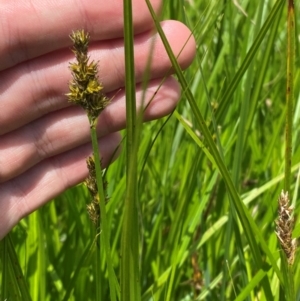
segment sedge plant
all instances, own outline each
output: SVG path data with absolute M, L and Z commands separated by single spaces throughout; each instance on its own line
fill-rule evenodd
M 299 249 L 293 241 L 300 238 L 300 226 L 296 219 L 299 214 L 300 142 L 300 105 L 299 101 L 300 73 L 298 56 L 300 47 L 297 30 L 299 26 L 299 2 L 294 2 L 295 48 L 293 79 L 294 97 L 291 132 L 293 137 L 289 189 L 285 188 L 285 135 L 283 131 L 287 114 L 286 93 L 286 50 L 287 32 L 286 28 L 287 0 L 247 0 L 243 1 L 213 0 L 163 1 L 162 17 L 180 20 L 192 29 L 197 43 L 197 58 L 188 70 L 181 70 L 161 30 L 160 17 L 153 14 L 155 28 L 161 35 L 182 89 L 182 98 L 171 116 L 143 125 L 143 136 L 133 132 L 140 129 L 135 110 L 134 74 L 131 3 L 123 1 L 126 6 L 126 70 L 129 132 L 123 132 L 127 145 L 117 161 L 107 168 L 105 179 L 110 184 L 105 188 L 110 199 L 106 206 L 106 212 L 111 260 L 116 275 L 112 277 L 117 301 L 126 299 L 147 301 L 242 300 L 264 301 L 299 300 L 300 267 L 299 262 Z M 0 277 L 6 285 L 6 290 L 1 287 L 1 291 L 18 290 L 20 300 L 95 300 L 95 281 L 100 283 L 98 295 L 104 300 L 111 300 L 110 276 L 104 242 L 105 227 L 98 237 L 86 211 L 86 203 L 91 204 L 91 197 L 85 185 L 77 185 L 22 221 L 11 233 L 16 256 L 11 261 L 19 260 L 24 277 L 18 278 L 20 270 L 11 268 L 4 270 Z M 7 243 L 1 258 L 6 259 L 10 247 Z M 98 256 L 94 237 L 101 240 Z M 285 201 L 289 190 L 289 203 Z M 21 295 L 18 285 L 23 285 Z M 278 211 L 278 198 L 281 204 Z
M 90 130 L 93 149 L 93 156 L 87 157 L 87 163 L 89 175 L 85 182 L 92 198 L 92 202 L 88 206 L 88 211 L 91 218 L 96 227 L 96 239 L 99 243 L 95 245 L 97 251 L 96 254 L 96 264 L 100 267 L 100 254 L 99 249 L 101 244 L 100 233 L 103 237 L 104 247 L 106 255 L 109 274 L 110 291 L 111 295 L 111 300 L 116 300 L 115 282 L 115 277 L 111 259 L 108 226 L 106 215 L 106 207 L 105 183 L 103 180 L 96 128 L 99 115 L 109 103 L 108 98 L 102 93 L 103 87 L 99 81 L 97 75 L 97 63 L 93 61 L 89 62 L 88 51 L 89 40 L 90 38 L 89 34 L 83 30 L 73 31 L 70 37 L 73 42 L 73 52 L 76 58 L 76 62 L 70 64 L 70 68 L 73 78 L 69 85 L 70 92 L 67 95 L 69 102 L 81 106 L 86 112 L 90 125 Z M 101 300 L 99 288 L 100 278 L 98 274 L 101 269 L 97 267 L 96 288 L 96 300 Z
M 294 99 L 294 80 L 295 74 L 294 70 L 295 60 L 295 15 L 294 0 L 289 0 L 287 3 L 287 58 L 286 103 L 286 114 L 285 137 L 285 168 L 284 189 L 281 193 L 278 200 L 278 219 L 276 222 L 276 234 L 282 249 L 281 258 L 282 262 L 281 263 L 284 280 L 284 284 L 282 287 L 287 301 L 291 301 L 295 300 L 296 296 L 294 285 L 294 264 L 296 248 L 296 240 L 291 236 L 294 228 L 294 208 L 290 205 L 291 185 L 291 180 L 292 174 L 291 170 L 292 160 L 293 138 L 293 121 Z

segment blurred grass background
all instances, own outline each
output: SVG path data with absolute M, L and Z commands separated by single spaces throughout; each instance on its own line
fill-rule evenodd
M 227 189 L 229 179 L 222 177 L 192 108 L 187 100 L 187 90 L 182 90 L 182 99 L 173 115 L 143 125 L 137 160 L 138 179 L 137 200 L 139 242 L 137 246 L 139 256 L 141 301 L 174 300 L 285 300 L 280 290 L 280 280 L 258 238 L 260 234 L 279 267 L 280 251 L 275 232 L 275 221 L 277 217 L 277 201 L 283 186 L 284 160 L 284 136 L 286 81 L 286 22 L 287 12 L 286 1 L 260 0 L 229 1 L 199 0 L 164 1 L 162 17 L 180 20 L 192 29 L 197 41 L 197 58 L 191 67 L 183 73 L 193 97 L 218 148 L 220 156 L 229 172 L 230 178 L 239 197 L 246 205 L 249 214 L 258 228 L 249 227 L 257 246 L 256 254 L 250 245 L 244 224 L 237 216 L 237 210 Z M 109 288 L 105 254 L 100 245 L 101 267 L 95 266 L 95 247 L 94 227 L 89 218 L 85 207 L 90 201 L 87 190 L 82 184 L 69 190 L 23 220 L 12 232 L 12 237 L 18 259 L 22 268 L 32 300 L 95 300 L 96 285 L 100 287 L 101 300 L 110 300 Z M 118 279 L 120 274 L 121 240 L 126 191 L 126 164 L 125 137 L 123 151 L 119 159 L 108 168 L 106 175 L 110 200 L 107 206 L 107 213 L 113 265 Z M 300 6 L 296 3 L 296 39 L 295 102 L 293 125 L 293 160 L 292 197 L 296 218 L 299 214 L 298 195 L 300 156 L 299 116 L 300 112 L 299 91 L 299 22 L 297 16 Z M 297 251 L 294 267 L 294 279 L 297 296 L 295 300 L 300 300 L 300 274 L 299 257 Z M 18 294 L 11 290 L 10 300 L 26 300 Z M 296 223 L 293 237 L 300 238 L 300 224 Z M 101 283 L 95 284 L 95 273 L 101 268 Z M 123 280 L 117 279 L 116 290 L 120 296 L 119 285 Z M 258 264 L 257 254 L 263 265 Z M 18 283 L 9 283 L 12 288 Z

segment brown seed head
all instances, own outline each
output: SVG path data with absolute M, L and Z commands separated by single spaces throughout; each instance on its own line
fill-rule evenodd
M 293 212 L 294 208 L 291 206 L 289 206 L 289 199 L 288 192 L 282 191 L 280 196 L 278 200 L 278 219 L 276 222 L 276 234 L 278 238 L 280 244 L 287 258 L 289 264 L 292 265 L 294 262 L 296 246 L 296 240 L 292 238 L 292 232 L 294 227 L 294 223 Z

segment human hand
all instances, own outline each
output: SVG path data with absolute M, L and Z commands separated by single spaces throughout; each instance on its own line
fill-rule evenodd
M 92 35 L 89 51 L 92 60 L 99 61 L 99 77 L 108 96 L 116 95 L 100 116 L 97 127 L 103 165 L 107 165 L 121 138 L 116 132 L 125 127 L 124 61 L 122 1 L 112 0 L 102 5 L 98 0 L 74 1 L 70 0 L 60 1 L 1 1 L 0 2 L 1 19 L 0 24 L 0 203 L 0 240 L 22 218 L 68 188 L 82 181 L 88 174 L 85 159 L 92 153 L 88 120 L 82 108 L 68 104 L 64 94 L 68 92 L 68 81 L 72 78 L 68 68 L 69 62 L 75 59 L 70 49 L 71 42 L 68 36 L 73 30 L 84 29 Z M 163 78 L 171 65 L 159 37 L 150 30 L 153 26 L 149 12 L 144 0 L 133 0 L 133 10 L 135 34 L 135 60 L 137 91 L 137 107 L 141 106 L 142 87 L 140 85 L 153 39 L 156 39 L 150 75 L 151 79 L 146 94 L 146 103 L 152 98 Z M 184 25 L 176 21 L 164 21 L 162 26 L 176 56 L 188 40 L 178 60 L 183 69 L 191 63 L 195 53 L 195 42 L 193 38 L 189 38 L 190 32 Z M 168 77 L 145 112 L 144 120 L 148 121 L 167 115 L 175 108 L 180 95 L 180 89 L 178 84 L 172 77 Z M 152 4 L 158 12 L 161 0 L 152 0 Z

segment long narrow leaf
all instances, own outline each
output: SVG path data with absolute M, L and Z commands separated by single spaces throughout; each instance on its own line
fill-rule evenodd
M 157 29 L 163 42 L 176 73 L 191 107 L 201 132 L 205 138 L 211 152 L 227 186 L 227 188 L 232 197 L 233 203 L 241 221 L 255 260 L 258 267 L 260 268 L 263 266 L 262 257 L 259 246 L 256 240 L 255 235 L 258 239 L 262 248 L 272 264 L 273 268 L 281 282 L 283 282 L 282 275 L 270 250 L 258 227 L 251 216 L 243 202 L 241 200 L 238 194 L 227 169 L 223 161 L 222 160 L 203 117 L 199 110 L 192 94 L 189 88 L 178 63 L 173 53 L 151 5 L 149 0 L 146 0 L 148 6 Z M 277 13 L 281 6 L 282 0 L 276 3 Z

